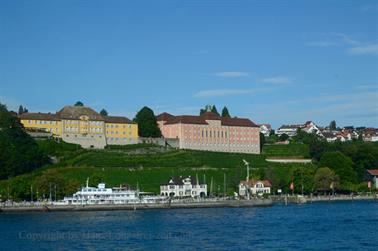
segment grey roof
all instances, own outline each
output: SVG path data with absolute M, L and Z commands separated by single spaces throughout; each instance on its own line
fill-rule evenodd
M 63 119 L 80 119 L 81 116 L 85 115 L 89 117 L 89 120 L 99 120 L 103 121 L 105 119 L 101 115 L 91 108 L 83 106 L 65 106 L 59 111 L 57 113 L 58 116 Z

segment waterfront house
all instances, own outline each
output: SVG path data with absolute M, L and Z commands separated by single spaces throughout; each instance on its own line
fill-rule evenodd
M 271 192 L 271 186 L 272 186 L 269 180 L 256 180 L 252 179 L 248 181 L 241 181 L 239 184 L 239 196 L 243 197 L 247 197 L 248 195 L 248 188 L 249 190 L 249 194 L 251 195 L 255 195 L 270 194 Z
M 167 113 L 163 113 L 157 116 L 157 122 L 164 138 L 168 140 L 171 139 L 177 139 L 179 148 L 184 149 L 203 150 L 207 151 L 226 152 L 243 153 L 260 154 L 260 139 L 259 135 L 260 129 L 258 125 L 246 118 L 234 118 L 222 117 L 212 112 L 206 112 L 199 116 L 185 115 L 179 116 L 175 116 Z
M 180 177 L 176 176 L 170 179 L 167 183 L 161 185 L 160 188 L 160 193 L 162 196 L 179 197 L 206 197 L 207 195 L 207 184 L 199 181 L 199 180 L 194 178 L 190 176 L 186 177 L 178 176 Z
M 378 189 L 378 169 L 368 169 L 370 170 L 366 170 L 366 178 L 368 182 L 369 180 L 372 184 L 372 187 L 376 189 Z

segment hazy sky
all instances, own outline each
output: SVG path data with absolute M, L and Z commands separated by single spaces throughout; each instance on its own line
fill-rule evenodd
M 339 125 L 378 126 L 378 1 L 283 1 L 198 0 L 190 1 L 173 0 L 169 1 L 62 1 L 2 1 L 0 3 L 0 102 L 4 103 L 12 110 L 23 104 L 31 111 L 55 112 L 65 105 L 81 101 L 97 110 L 104 108 L 111 114 L 133 117 L 136 111 L 145 105 L 149 106 L 157 113 L 165 111 L 175 114 L 198 114 L 200 108 L 207 104 L 215 104 L 219 111 L 225 104 L 233 116 L 248 117 L 257 123 L 270 123 L 275 127 L 289 123 L 299 123 L 310 119 L 323 126 L 335 119 Z

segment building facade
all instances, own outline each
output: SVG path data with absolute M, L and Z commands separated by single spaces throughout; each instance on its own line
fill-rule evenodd
M 207 185 L 206 183 L 202 183 L 190 176 L 186 177 L 185 177 L 179 176 L 181 177 L 172 177 L 166 184 L 162 184 L 160 187 L 160 193 L 162 196 L 179 197 L 206 197 L 207 195 Z
M 164 138 L 169 139 L 179 139 L 179 148 L 183 149 L 204 150 L 209 151 L 226 152 L 260 154 L 260 139 L 259 135 L 260 129 L 255 123 L 248 119 L 242 118 L 225 118 L 211 112 L 206 112 L 199 116 L 189 116 L 191 115 L 176 116 L 166 113 L 161 114 L 157 116 L 157 122 Z
M 239 196 L 244 197 L 248 197 L 248 190 L 250 195 L 255 195 L 270 194 L 271 192 L 271 185 L 270 181 L 266 180 L 251 180 L 247 181 L 241 181 L 239 184 Z
M 53 137 L 62 139 L 64 141 L 70 143 L 78 144 L 85 148 L 103 148 L 107 145 L 122 145 L 138 143 L 138 125 L 125 117 L 107 116 L 102 116 L 91 108 L 83 106 L 66 106 L 56 113 L 24 113 L 19 116 L 21 122 L 27 131 L 40 131 L 49 132 Z
M 378 169 L 368 169 L 370 170 L 366 170 L 366 175 L 365 173 L 366 179 L 366 180 L 371 182 L 371 187 L 375 189 L 378 189 Z

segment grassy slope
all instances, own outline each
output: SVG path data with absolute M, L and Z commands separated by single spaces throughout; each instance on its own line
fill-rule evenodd
M 272 157 L 288 157 L 305 158 L 309 158 L 309 146 L 304 144 L 291 144 L 287 145 L 264 145 L 262 153 L 267 156 Z
M 214 184 L 214 191 L 218 190 L 223 191 L 223 186 L 224 174 L 226 174 L 226 180 L 228 191 L 230 194 L 241 179 L 245 179 L 246 171 L 242 161 L 244 159 L 251 163 L 251 167 L 260 170 L 251 170 L 256 174 L 261 174 L 263 169 L 270 168 L 274 170 L 277 176 L 282 179 L 290 180 L 290 169 L 303 165 L 297 164 L 287 164 L 269 163 L 265 161 L 266 155 L 271 156 L 280 156 L 277 152 L 279 149 L 281 156 L 299 156 L 306 157 L 306 149 L 303 145 L 297 146 L 269 146 L 263 151 L 267 154 L 258 155 L 208 152 L 183 150 L 172 150 L 161 153 L 156 153 L 156 150 L 163 150 L 158 147 L 142 145 L 135 145 L 131 147 L 115 148 L 100 150 L 85 150 L 69 145 L 64 146 L 51 144 L 50 142 L 41 142 L 40 144 L 48 147 L 49 151 L 60 156 L 61 162 L 48 168 L 56 168 L 66 179 L 76 180 L 84 185 L 86 178 L 94 174 L 101 175 L 109 186 L 114 186 L 125 182 L 135 187 L 137 183 L 142 190 L 154 192 L 159 192 L 159 185 L 174 175 L 187 175 L 198 176 L 201 181 L 206 177 L 206 181 L 210 187 L 210 181 L 213 176 Z M 33 173 L 22 176 L 28 180 L 32 180 L 43 172 L 44 168 Z M 142 150 L 142 153 L 134 153 L 137 149 Z M 6 182 L 2 182 L 4 187 Z

